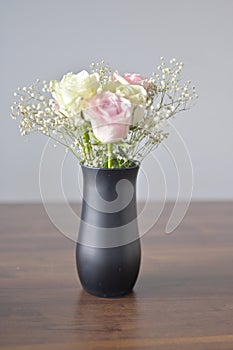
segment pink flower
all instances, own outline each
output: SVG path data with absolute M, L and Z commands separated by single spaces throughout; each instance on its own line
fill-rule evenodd
M 139 74 L 133 73 L 126 73 L 122 76 L 120 75 L 118 71 L 116 71 L 113 75 L 113 81 L 118 81 L 123 84 L 140 85 L 145 86 L 143 85 L 147 82 L 147 78 L 146 77 Z
M 111 92 L 107 91 L 95 96 L 91 99 L 89 101 L 87 110 L 85 111 L 85 115 L 90 118 L 94 134 L 98 140 L 104 143 L 111 143 L 120 141 L 123 138 L 127 136 L 131 122 L 132 117 L 131 114 L 131 105 L 130 101 Z
M 123 77 L 129 84 L 136 85 L 143 85 L 144 83 L 147 79 L 146 77 L 139 75 L 141 74 L 132 73 L 134 74 L 126 73 L 125 73 Z

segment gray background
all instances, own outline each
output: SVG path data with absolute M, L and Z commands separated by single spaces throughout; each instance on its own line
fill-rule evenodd
M 193 199 L 204 200 L 220 200 L 233 198 L 232 132 L 233 128 L 232 102 L 233 96 L 233 50 L 232 45 L 233 23 L 233 0 L 160 1 L 112 0 L 85 1 L 69 0 L 64 1 L 0 0 L 1 50 L 0 60 L 1 78 L 1 98 L 0 197 L 0 201 L 40 201 L 38 173 L 42 150 L 47 140 L 41 135 L 33 135 L 26 139 L 20 136 L 16 122 L 9 119 L 9 111 L 13 98 L 12 94 L 18 87 L 29 84 L 38 77 L 45 80 L 60 79 L 63 74 L 69 71 L 76 72 L 103 58 L 114 67 L 124 72 L 139 72 L 148 76 L 159 63 L 159 57 L 163 56 L 168 59 L 174 57 L 185 62 L 184 76 L 196 85 L 200 98 L 194 109 L 177 117 L 174 124 L 185 141 L 191 157 L 195 177 Z M 64 164 L 63 173 L 63 185 L 66 196 L 72 201 L 80 198 L 78 187 L 78 166 L 72 156 L 68 156 Z M 160 147 L 155 154 L 162 167 L 166 177 L 168 198 L 173 200 L 177 193 L 177 173 L 173 162 L 164 147 Z M 143 199 L 147 190 L 145 176 L 152 175 L 150 199 L 160 199 L 161 175 L 158 167 L 158 172 L 152 167 L 153 159 L 149 157 L 143 164 L 144 177 L 140 175 L 139 197 Z M 47 182 L 52 184 L 57 174 L 53 170 L 53 160 L 61 156 L 60 151 L 54 148 L 50 164 L 47 168 Z M 167 143 L 171 151 L 175 146 L 176 140 L 172 137 Z M 50 199 L 58 199 L 56 192 L 51 186 Z M 176 156 L 182 160 L 182 148 Z M 188 166 L 185 162 L 183 168 L 184 173 Z

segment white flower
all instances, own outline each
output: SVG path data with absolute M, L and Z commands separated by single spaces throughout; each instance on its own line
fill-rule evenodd
M 144 106 L 146 105 L 147 97 L 147 93 L 145 89 L 141 86 L 137 85 L 123 84 L 118 87 L 117 86 L 116 93 L 117 95 L 125 98 L 129 100 L 132 104 L 138 106 L 136 105 Z
M 133 116 L 132 123 L 133 126 L 137 126 L 139 124 L 146 114 L 146 111 L 144 107 L 140 106 L 136 106 L 133 112 Z
M 105 91 L 109 91 L 113 93 L 116 93 L 116 89 L 122 84 L 118 81 L 115 81 L 111 79 L 103 86 L 103 92 Z
M 58 102 L 60 107 L 60 111 L 67 111 L 69 114 L 74 115 L 80 112 L 86 105 L 85 100 L 89 99 L 95 95 L 99 87 L 99 76 L 96 72 L 90 75 L 87 71 L 82 71 L 77 74 L 69 73 L 63 76 L 61 81 L 52 80 L 50 84 L 50 89 L 52 93 L 53 98 Z

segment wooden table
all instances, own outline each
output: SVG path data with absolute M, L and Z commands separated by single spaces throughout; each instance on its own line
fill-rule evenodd
M 76 275 L 74 254 L 76 245 L 57 231 L 50 222 L 41 205 L 0 205 L 0 350 L 32 350 L 54 349 L 59 350 L 90 350 L 122 349 L 133 350 L 210 349 L 233 349 L 233 203 L 193 203 L 181 225 L 169 236 L 163 233 L 167 217 L 171 207 L 167 207 L 157 225 L 142 240 L 143 257 L 140 275 L 133 294 L 120 299 L 102 299 L 86 294 L 82 289 Z M 152 216 L 154 206 L 150 208 Z

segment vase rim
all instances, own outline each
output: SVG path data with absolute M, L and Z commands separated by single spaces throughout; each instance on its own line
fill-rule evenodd
M 97 170 L 106 171 L 123 170 L 130 170 L 139 168 L 140 164 L 136 162 L 132 165 L 132 166 L 124 168 L 107 168 L 97 167 L 93 167 L 86 165 L 80 163 L 81 167 L 83 168 Z

